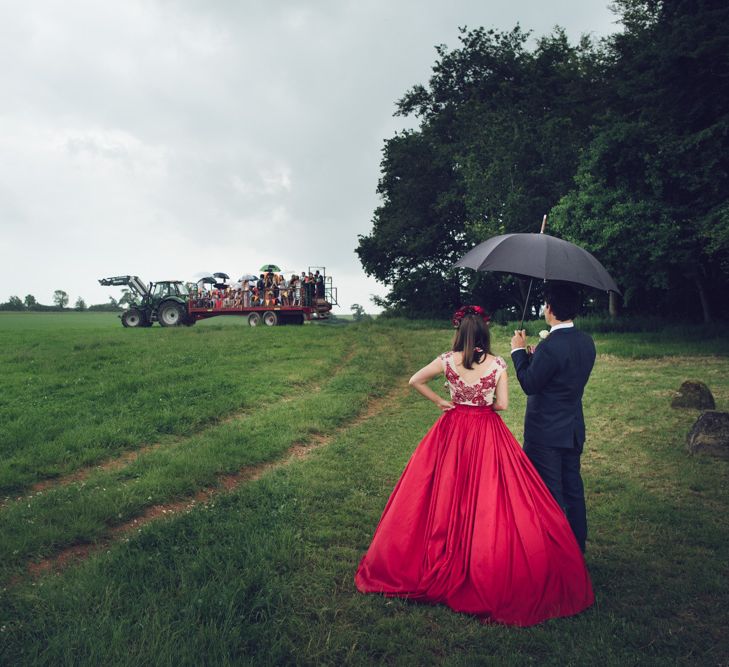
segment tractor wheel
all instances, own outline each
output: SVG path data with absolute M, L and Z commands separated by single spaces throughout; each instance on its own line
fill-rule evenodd
M 258 312 L 253 312 L 249 314 L 248 318 L 248 322 L 249 326 L 254 327 L 258 326 L 261 322 L 261 318 Z
M 187 314 L 179 304 L 173 301 L 168 301 L 161 305 L 158 312 L 158 319 L 161 326 L 166 327 L 178 326 L 184 323 L 187 316 Z
M 135 308 L 131 308 L 122 313 L 121 321 L 123 326 L 128 328 L 145 327 L 146 319 L 141 311 Z
M 278 317 L 275 312 L 271 311 L 265 311 L 262 318 L 264 324 L 267 326 L 275 326 L 278 322 Z

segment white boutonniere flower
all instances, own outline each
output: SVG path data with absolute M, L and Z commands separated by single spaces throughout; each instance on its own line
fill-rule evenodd
M 547 330 L 540 330 L 538 334 L 538 335 L 541 340 L 545 340 L 549 335 L 551 333 Z

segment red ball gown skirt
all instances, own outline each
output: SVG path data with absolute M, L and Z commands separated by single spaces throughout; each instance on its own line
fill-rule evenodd
M 360 563 L 354 579 L 359 591 L 434 603 L 442 603 L 457 611 L 476 615 L 483 620 L 526 627 L 551 618 L 576 614 L 593 604 L 594 594 L 583 556 L 565 516 L 501 417 L 489 407 L 458 406 L 442 415 L 417 447 L 389 498 L 369 548 Z

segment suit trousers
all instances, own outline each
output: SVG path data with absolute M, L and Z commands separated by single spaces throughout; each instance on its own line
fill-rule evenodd
M 582 451 L 582 445 L 576 441 L 572 448 L 549 447 L 525 442 L 523 449 L 557 502 L 565 513 L 581 550 L 585 551 L 587 532 L 587 523 L 583 481 L 580 474 L 580 458 Z

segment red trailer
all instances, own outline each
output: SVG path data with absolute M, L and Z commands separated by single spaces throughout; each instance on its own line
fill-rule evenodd
M 309 274 L 315 269 L 322 269 L 324 296 L 316 298 L 312 293 L 307 297 L 302 289 L 298 289 L 290 296 L 296 305 L 257 305 L 253 306 L 237 305 L 227 305 L 217 302 L 213 299 L 201 299 L 192 294 L 188 297 L 187 310 L 187 324 L 193 324 L 197 321 L 223 315 L 233 315 L 246 317 L 250 326 L 257 326 L 261 324 L 268 326 L 288 324 L 302 324 L 306 321 L 324 320 L 328 318 L 333 304 L 337 305 L 337 289 L 332 283 L 332 278 L 326 275 L 326 267 L 309 267 Z
M 188 321 L 193 324 L 195 321 L 223 315 L 233 315 L 247 317 L 249 326 L 257 326 L 261 324 L 268 326 L 288 324 L 302 325 L 305 320 L 322 320 L 327 319 L 333 305 L 325 299 L 316 299 L 315 305 L 307 306 L 278 306 L 226 307 L 198 307 L 194 298 L 190 297 L 188 301 Z

